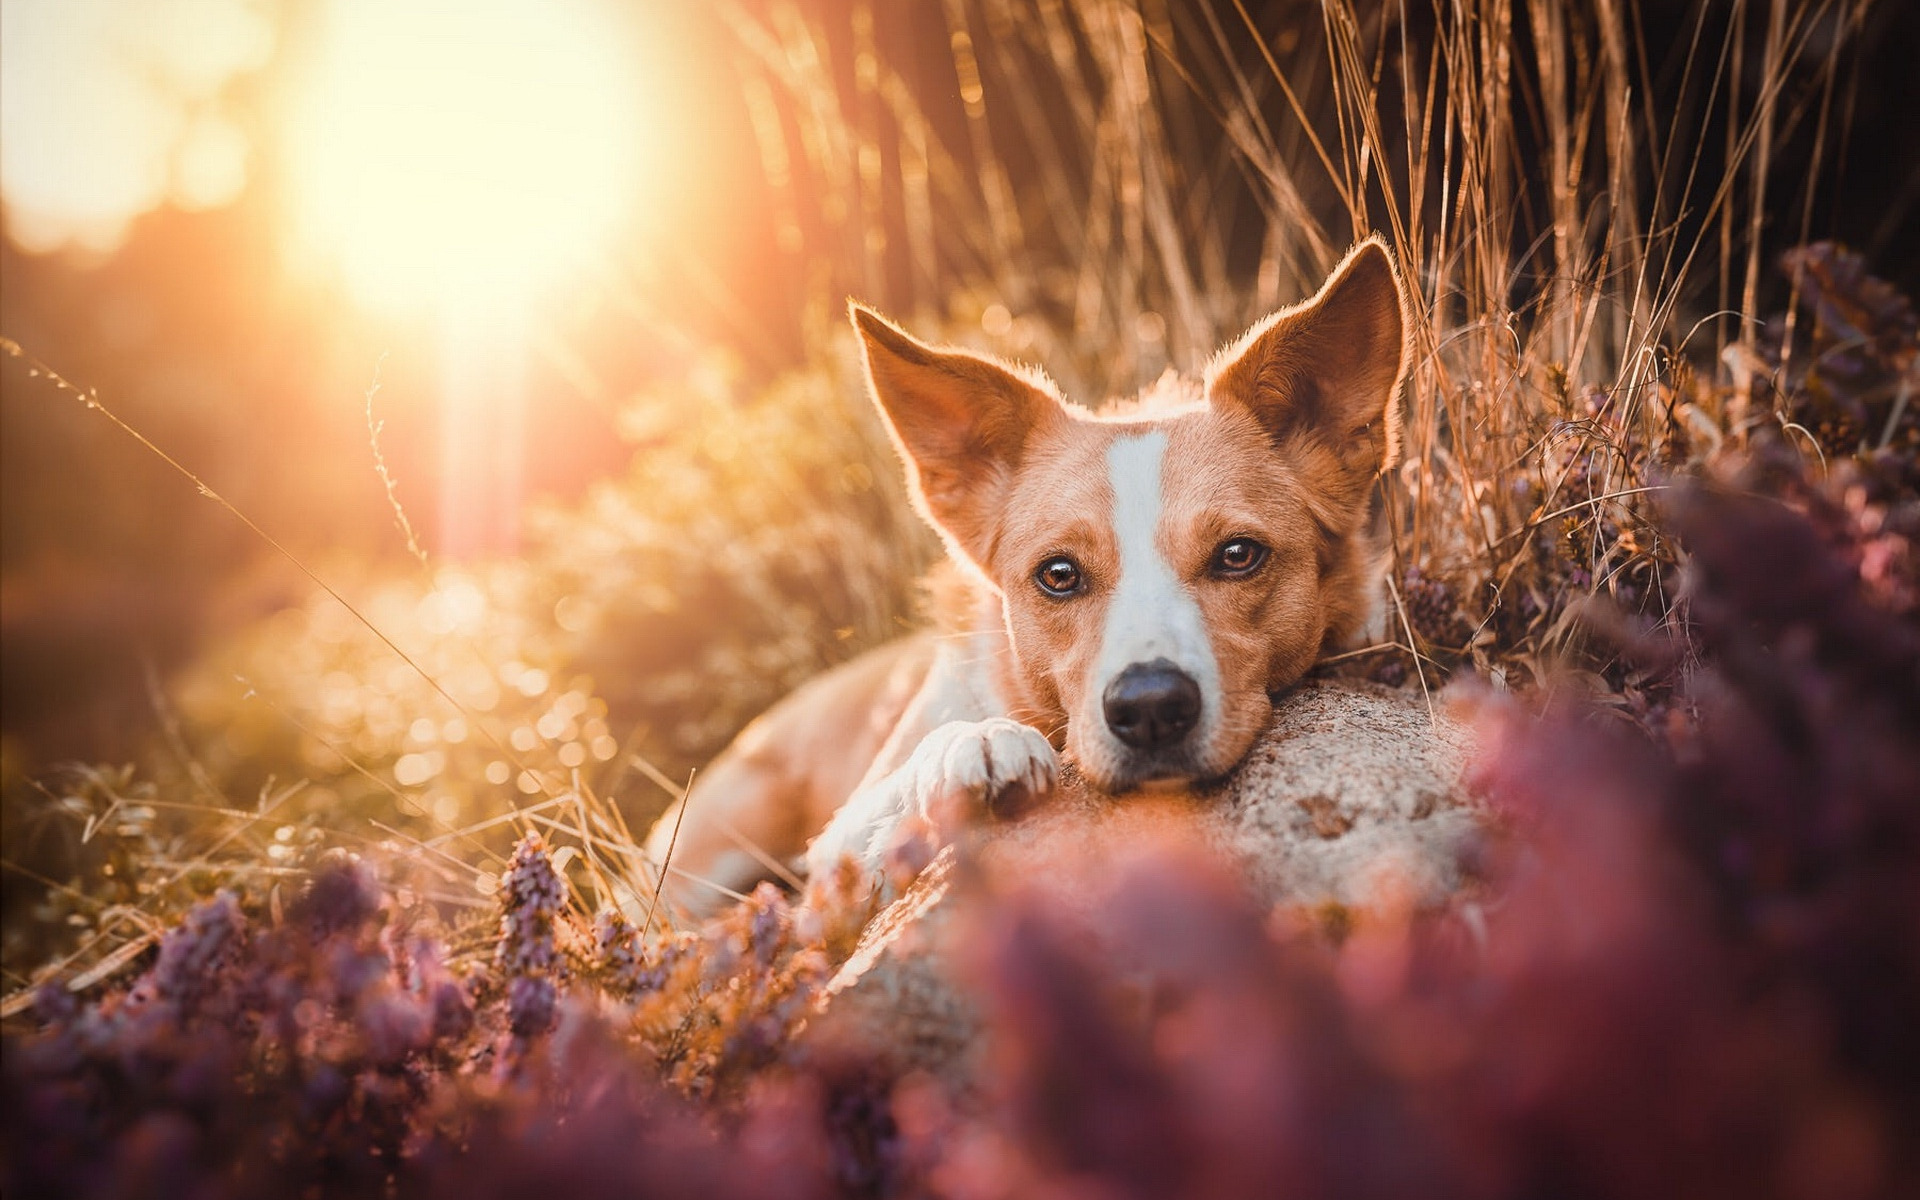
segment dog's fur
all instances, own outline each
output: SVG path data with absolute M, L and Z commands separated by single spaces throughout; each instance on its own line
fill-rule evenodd
M 646 849 L 657 863 L 674 847 L 666 896 L 683 915 L 698 916 L 743 889 L 805 850 L 807 873 L 824 878 L 847 856 L 876 871 L 906 831 L 1046 792 L 1063 753 L 1093 787 L 1112 794 L 1213 780 L 1233 769 L 1270 719 L 1272 698 L 1297 681 L 1324 651 L 1356 635 L 1377 610 L 1380 556 L 1369 513 L 1374 480 L 1396 457 L 1398 387 L 1407 365 L 1404 292 L 1385 246 L 1370 238 L 1351 251 L 1314 298 L 1264 319 L 1218 356 L 1199 387 L 1161 388 L 1121 415 L 1097 416 L 1066 404 L 1043 376 L 969 352 L 927 347 L 865 307 L 853 306 L 872 391 L 901 454 L 914 500 L 968 576 L 971 616 L 958 630 L 899 641 L 815 679 L 753 723 L 653 830 Z M 1127 677 L 1198 693 L 1197 711 L 1180 710 L 1177 739 L 1146 745 L 1114 713 L 1116 680 Z M 1078 583 L 1066 597 L 1043 590 L 1038 572 L 1064 555 L 1075 569 L 1048 576 Z M 1233 571 L 1249 541 L 1267 550 L 1249 570 Z

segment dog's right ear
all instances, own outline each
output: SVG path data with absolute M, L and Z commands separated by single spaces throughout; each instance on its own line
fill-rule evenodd
M 909 488 L 916 505 L 956 552 L 987 572 L 998 535 L 1007 491 L 1021 457 L 1036 432 L 1067 417 L 1059 400 L 1039 383 L 982 356 L 960 350 L 938 350 L 917 341 L 873 311 L 854 302 L 849 314 L 862 339 L 870 388 L 905 463 Z

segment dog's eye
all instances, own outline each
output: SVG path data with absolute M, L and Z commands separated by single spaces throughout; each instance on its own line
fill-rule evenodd
M 1035 581 L 1043 591 L 1052 596 L 1063 597 L 1072 594 L 1080 589 L 1082 580 L 1080 568 L 1072 559 L 1065 556 L 1056 556 L 1045 561 L 1039 566 L 1034 575 Z
M 1250 538 L 1239 537 L 1228 540 L 1216 550 L 1211 566 L 1215 574 L 1228 577 L 1246 576 L 1256 570 L 1265 560 L 1269 552 L 1268 547 Z

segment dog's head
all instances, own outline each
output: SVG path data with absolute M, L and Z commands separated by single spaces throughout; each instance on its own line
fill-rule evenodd
M 1109 792 L 1215 778 L 1233 768 L 1271 717 L 1271 696 L 1300 678 L 1328 642 L 1345 638 L 1368 616 L 1377 582 L 1367 529 L 1371 485 L 1396 452 L 1396 394 L 1406 359 L 1402 290 L 1386 249 L 1371 238 L 1349 254 L 1314 298 L 1258 323 L 1217 358 L 1194 401 L 1166 411 L 1106 420 L 1065 404 L 1045 378 L 969 352 L 929 348 L 865 308 L 854 306 L 873 392 L 902 454 L 915 503 L 949 544 L 1002 598 L 1017 716 L 1053 733 L 1095 786 Z

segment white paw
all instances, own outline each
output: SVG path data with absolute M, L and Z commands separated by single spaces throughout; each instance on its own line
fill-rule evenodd
M 868 874 L 891 875 L 897 865 L 908 878 L 959 831 L 983 812 L 1010 815 L 1053 787 L 1059 765 L 1054 750 L 1038 731 L 1005 717 L 946 723 L 930 732 L 899 767 L 857 791 L 807 849 L 808 874 L 815 887 L 828 887 L 843 860 L 855 859 Z
M 998 717 L 976 722 L 956 721 L 939 726 L 923 739 L 902 769 L 908 811 L 946 825 L 981 811 L 996 812 L 1021 805 L 1053 788 L 1059 762 L 1051 745 L 1036 729 L 1007 718 Z

